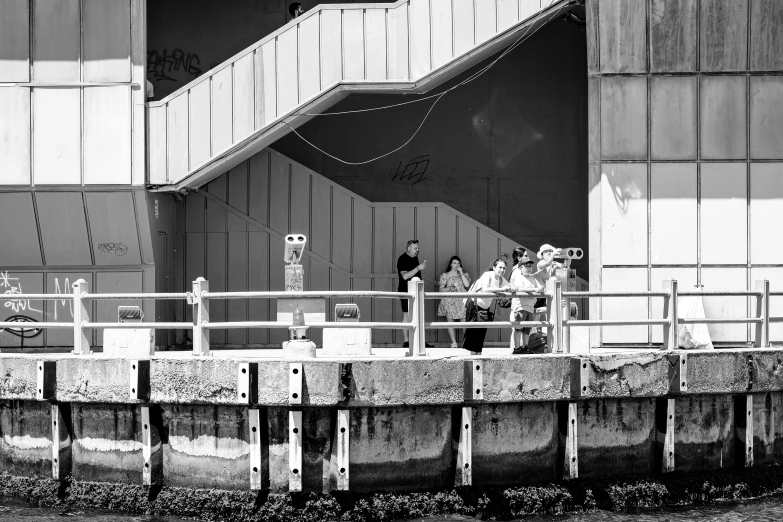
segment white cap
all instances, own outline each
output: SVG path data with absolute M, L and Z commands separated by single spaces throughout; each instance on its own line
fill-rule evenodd
M 540 248 L 537 254 L 538 257 L 541 258 L 544 251 L 548 250 L 552 250 L 553 252 L 556 250 L 553 246 L 548 244 L 543 244 Z

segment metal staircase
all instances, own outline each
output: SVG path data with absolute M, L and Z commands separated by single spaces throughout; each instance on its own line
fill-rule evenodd
M 320 5 L 160 101 L 148 103 L 149 185 L 172 191 L 198 187 L 229 170 L 353 92 L 396 93 L 425 93 L 572 8 L 574 0 L 401 0 L 393 4 Z

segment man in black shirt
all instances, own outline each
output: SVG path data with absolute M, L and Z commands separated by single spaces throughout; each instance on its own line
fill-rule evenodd
M 421 272 L 426 266 L 427 260 L 420 263 L 418 259 L 419 247 L 418 240 L 412 239 L 407 242 L 406 251 L 397 259 L 398 287 L 398 292 L 408 292 L 408 281 L 415 277 L 422 278 Z M 401 299 L 401 305 L 403 313 L 403 322 L 410 322 L 411 319 L 408 306 L 409 303 L 407 299 Z M 403 329 L 404 342 L 403 347 L 409 347 L 409 329 Z

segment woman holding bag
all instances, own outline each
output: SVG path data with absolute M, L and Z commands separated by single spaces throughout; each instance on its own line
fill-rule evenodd
M 495 260 L 490 268 L 478 279 L 474 283 L 468 291 L 472 293 L 487 292 L 496 294 L 509 291 L 510 287 L 509 282 L 503 277 L 506 269 L 506 262 L 500 258 Z M 466 298 L 466 322 L 489 322 L 494 320 L 494 313 L 490 309 L 495 298 L 488 297 Z M 483 349 L 483 345 L 486 333 L 486 328 L 466 328 L 463 342 L 463 348 L 468 350 L 473 354 L 480 354 Z

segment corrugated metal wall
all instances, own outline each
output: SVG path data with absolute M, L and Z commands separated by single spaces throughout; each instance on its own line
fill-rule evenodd
M 438 278 L 452 255 L 459 255 L 467 272 L 475 279 L 502 253 L 510 254 L 516 245 L 492 230 L 443 204 L 435 203 L 371 203 L 275 151 L 265 150 L 213 181 L 198 192 L 192 192 L 185 196 L 185 218 L 179 233 L 184 235 L 184 284 L 205 275 L 214 291 L 282 290 L 284 282 L 283 237 L 289 233 L 305 233 L 308 237 L 307 249 L 302 260 L 305 272 L 305 290 L 396 290 L 396 258 L 404 252 L 407 240 L 415 238 L 420 241 L 420 260 L 429 260 L 424 275 L 426 291 L 435 291 Z M 209 317 L 214 321 L 267 320 L 276 318 L 275 301 L 257 300 L 212 301 Z M 218 344 L 278 344 L 289 337 L 284 330 L 245 330 L 211 331 L 211 342 Z M 401 321 L 402 314 L 397 300 L 357 299 L 364 320 L 383 321 Z M 376 344 L 401 342 L 401 333 L 386 330 L 374 332 Z M 427 332 L 428 341 L 448 341 L 447 332 Z M 427 302 L 427 318 L 435 318 L 437 300 Z M 493 332 L 487 339 L 499 341 L 499 332 Z M 326 307 L 331 314 L 335 303 L 333 299 Z M 320 344 L 320 331 L 313 337 Z
M 700 283 L 707 290 L 752 290 L 755 279 L 770 278 L 774 290 L 783 290 L 783 245 L 778 224 L 783 203 L 783 4 L 779 0 L 587 0 L 588 24 L 591 288 L 607 290 L 660 290 L 663 279 L 677 278 L 683 290 Z M 591 309 L 591 318 L 661 317 L 661 299 L 631 298 L 605 300 Z M 756 312 L 752 298 L 705 298 L 706 314 L 712 317 L 743 317 Z M 660 328 L 631 327 L 604 329 L 603 342 L 634 343 L 661 342 Z M 749 340 L 749 328 L 744 325 L 709 325 L 713 341 L 742 342 Z M 772 326 L 772 340 L 783 341 L 783 325 Z M 783 314 L 783 301 L 773 299 L 772 314 Z
M 72 283 L 81 278 L 87 280 L 89 292 L 152 292 L 155 288 L 155 272 L 146 195 L 144 191 L 28 191 L 0 192 L 0 294 L 63 293 L 63 300 L 45 302 L 22 300 L 3 301 L 0 305 L 0 321 L 19 320 L 66 322 L 72 320 Z M 22 336 L 18 331 L 0 330 L 0 347 L 45 346 L 73 346 L 73 330 L 50 329 L 43 332 L 27 332 Z M 117 320 L 117 306 L 125 303 L 142 306 L 142 302 L 101 301 L 90 304 L 90 319 L 112 322 Z M 145 301 L 143 308 L 148 320 L 154 316 L 155 304 Z M 102 332 L 93 332 L 91 343 L 102 345 Z

